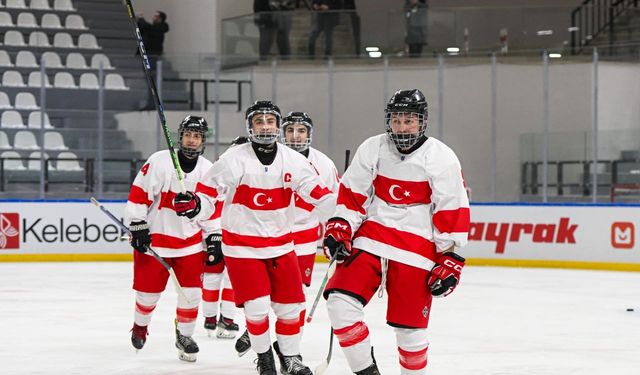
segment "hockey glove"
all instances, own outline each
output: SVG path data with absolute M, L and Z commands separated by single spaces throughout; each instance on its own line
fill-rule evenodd
M 352 233 L 349 222 L 341 218 L 332 218 L 327 221 L 325 235 L 323 243 L 324 247 L 325 255 L 330 258 L 336 257 L 336 262 L 341 263 L 348 257 L 351 255 L 351 241 Z
M 211 266 L 215 265 L 219 263 L 223 260 L 223 255 L 221 246 L 221 242 L 222 238 L 221 234 L 210 234 L 205 240 L 207 247 L 206 252 L 207 250 L 207 256 L 206 265 Z
M 131 233 L 131 244 L 134 249 L 142 253 L 145 253 L 147 248 L 151 243 L 151 237 L 148 225 L 146 221 L 136 221 L 131 223 L 129 229 Z
M 431 291 L 432 296 L 437 297 L 444 297 L 452 293 L 459 282 L 462 269 L 464 266 L 465 259 L 459 255 L 452 252 L 445 253 L 441 253 L 437 255 L 436 263 L 432 269 L 429 277 L 427 283 Z
M 185 193 L 177 193 L 173 201 L 175 210 L 178 216 L 184 216 L 191 219 L 197 215 L 200 211 L 201 207 L 200 198 L 193 192 L 188 191 Z

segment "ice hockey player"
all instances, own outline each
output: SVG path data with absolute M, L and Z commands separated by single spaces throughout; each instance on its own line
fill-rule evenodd
M 152 247 L 173 269 L 186 297 L 178 296 L 176 315 L 176 344 L 180 359 L 192 362 L 196 360 L 199 349 L 192 337 L 200 303 L 204 263 L 203 238 L 209 247 L 212 242 L 213 229 L 210 220 L 192 221 L 187 218 L 176 216 L 173 201 L 176 194 L 181 190 L 168 149 L 152 154 L 138 173 L 130 190 L 125 212 L 125 220 L 132 234 L 131 243 L 134 249 L 134 267 L 135 313 L 131 339 L 132 345 L 139 350 L 144 346 L 151 317 L 170 274 L 156 259 L 145 253 L 148 246 Z M 188 115 L 179 125 L 179 149 L 177 153 L 186 188 L 204 195 L 215 194 L 215 189 L 200 183 L 212 164 L 202 156 L 208 125 L 202 117 Z
M 388 297 L 386 321 L 395 330 L 401 374 L 425 374 L 427 362 L 427 328 L 431 309 L 432 297 L 448 296 L 458 284 L 465 259 L 453 251 L 466 244 L 469 227 L 469 205 L 460 164 L 454 152 L 439 140 L 426 136 L 427 120 L 427 103 L 423 94 L 417 89 L 397 91 L 390 99 L 385 110 L 386 133 L 366 139 L 359 147 L 350 166 L 342 178 L 335 216 L 327 222 L 324 243 L 328 256 L 336 257 L 339 266 L 324 291 L 332 327 L 352 371 L 360 375 L 379 375 L 371 346 L 368 327 L 364 322 L 363 309 L 377 291 L 381 294 L 386 287 Z
M 292 236 L 294 208 L 291 194 L 296 193 L 307 202 L 317 207 L 324 221 L 329 217 L 335 204 L 336 195 L 327 188 L 304 156 L 277 142 L 280 133 L 281 115 L 279 108 L 269 101 L 257 101 L 247 109 L 245 116 L 247 131 L 251 142 L 231 148 L 216 161 L 204 180 L 206 185 L 217 187 L 219 194 L 225 197 L 221 220 L 222 232 L 222 250 L 235 295 L 236 306 L 243 307 L 252 349 L 258 354 L 257 369 L 261 375 L 277 375 L 269 331 L 269 308 L 272 308 L 277 318 L 275 325 L 277 339 L 286 367 L 281 369 L 281 373 L 289 375 L 312 375 L 311 370 L 303 364 L 300 355 L 300 323 L 299 314 L 304 303 L 304 296 L 298 263 L 294 250 Z M 185 209 L 177 210 L 177 214 L 192 217 L 197 220 L 211 216 L 216 201 L 206 194 L 188 192 L 176 196 L 175 203 Z
M 217 256 L 214 254 L 222 255 L 220 219 L 222 208 L 222 202 L 217 203 L 216 211 L 213 216 L 214 235 L 212 238 L 212 246 L 215 246 L 215 253 L 206 257 L 203 279 L 203 293 L 202 297 L 203 301 L 202 307 L 204 319 L 204 327 L 210 336 L 214 331 L 217 338 L 226 339 L 232 339 L 236 337 L 239 327 L 234 321 L 236 310 L 233 291 L 228 275 L 225 268 L 223 256 Z M 249 142 L 248 138 L 244 136 L 238 136 L 231 142 L 231 147 Z M 217 316 L 220 311 L 220 317 Z

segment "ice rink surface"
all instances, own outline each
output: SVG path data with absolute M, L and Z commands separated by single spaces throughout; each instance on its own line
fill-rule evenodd
M 640 273 L 519 268 L 465 267 L 461 286 L 449 297 L 434 301 L 431 318 L 428 374 L 439 375 L 598 375 L 638 375 L 640 369 Z M 194 337 L 201 348 L 197 362 L 188 363 L 178 360 L 174 344 L 173 321 L 175 310 L 176 293 L 170 283 L 153 316 L 146 346 L 137 355 L 130 342 L 134 303 L 131 287 L 132 264 L 123 263 L 0 263 L 0 374 L 230 374 L 256 374 L 253 351 L 239 359 L 233 348 L 234 342 L 208 338 L 199 317 Z M 393 330 L 385 324 L 385 299 L 374 298 L 365 311 L 381 374 L 400 374 Z M 321 300 L 313 322 L 305 327 L 302 348 L 303 361 L 313 369 L 327 355 L 329 326 L 325 305 Z M 351 374 L 339 346 L 335 345 L 327 375 Z M 307 293 L 308 301 L 313 298 L 327 264 L 318 264 L 314 275 L 314 283 Z M 637 312 L 626 312 L 628 307 L 634 307 Z

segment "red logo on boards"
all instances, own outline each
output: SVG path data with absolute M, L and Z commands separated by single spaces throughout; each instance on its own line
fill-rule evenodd
M 20 245 L 19 236 L 19 213 L 0 213 L 0 250 L 19 249 Z
M 633 248 L 635 241 L 635 228 L 633 223 L 629 222 L 613 222 L 611 228 L 611 244 L 614 248 L 621 249 L 629 249 Z

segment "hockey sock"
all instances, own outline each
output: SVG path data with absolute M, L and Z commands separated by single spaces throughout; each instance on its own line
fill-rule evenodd
M 270 300 L 268 296 L 264 296 L 256 299 L 245 302 L 244 306 L 247 330 L 248 330 L 252 349 L 257 353 L 266 353 L 271 347 L 271 341 L 269 331 L 269 316 L 268 318 Z
M 135 307 L 134 322 L 139 326 L 148 326 L 149 324 L 154 310 L 160 297 L 160 293 L 148 293 L 136 291 L 135 296 Z
M 179 296 L 176 310 L 177 324 L 177 328 L 180 333 L 185 336 L 192 336 L 195 328 L 196 319 L 198 314 L 198 307 L 201 297 L 201 288 L 183 288 L 184 293 L 189 300 L 187 302 L 183 297 Z
M 401 368 L 401 375 L 419 375 L 426 374 L 428 344 L 426 329 L 414 329 L 394 328 L 398 345 L 399 361 Z
M 221 315 L 229 319 L 234 319 L 236 312 L 234 293 L 232 289 L 224 288 L 222 291 L 222 296 L 220 306 Z M 227 285 L 229 284 L 224 284 Z
M 217 317 L 218 313 L 218 305 L 220 294 L 220 285 L 223 278 L 223 273 L 203 273 L 203 287 L 202 291 L 203 307 L 203 315 L 206 317 Z
M 277 321 L 275 325 L 276 334 L 280 352 L 285 356 L 292 356 L 300 354 L 300 342 L 301 338 L 300 327 L 300 317 L 299 313 L 302 304 L 298 303 L 283 304 L 277 303 L 273 303 L 272 306 L 277 317 Z
M 363 322 L 364 316 L 362 304 L 354 298 L 340 293 L 331 293 L 327 301 L 327 306 L 334 333 L 346 357 L 352 371 L 355 372 L 365 369 L 373 364 L 373 359 L 371 355 L 371 344 L 367 325 Z

